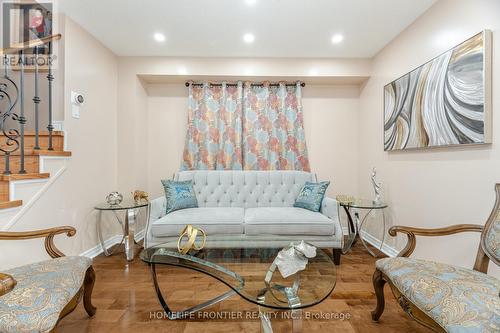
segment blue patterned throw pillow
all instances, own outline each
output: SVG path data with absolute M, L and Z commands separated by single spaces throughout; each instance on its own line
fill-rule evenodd
M 166 198 L 166 214 L 170 213 L 177 210 L 189 208 L 197 208 L 198 204 L 193 185 L 191 180 L 185 181 L 161 180 L 164 187 Z
M 319 212 L 323 198 L 325 194 L 326 190 L 330 183 L 331 182 L 327 181 L 318 183 L 306 182 L 299 194 L 293 206 L 310 210 L 314 212 Z

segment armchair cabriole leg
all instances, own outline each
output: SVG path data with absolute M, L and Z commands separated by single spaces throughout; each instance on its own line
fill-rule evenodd
M 95 272 L 92 266 L 91 266 L 87 269 L 84 281 L 84 298 L 83 296 L 84 307 L 86 311 L 90 317 L 94 316 L 96 312 L 96 307 L 92 305 L 91 298 L 94 285 L 95 281 Z
M 373 321 L 378 321 L 384 310 L 385 304 L 384 292 L 384 288 L 386 281 L 381 271 L 376 269 L 373 276 L 373 284 L 377 300 L 377 304 L 375 309 L 371 313 Z
M 336 248 L 332 249 L 333 257 L 333 258 L 335 265 L 340 265 L 341 256 L 342 252 L 342 249 L 334 249 Z

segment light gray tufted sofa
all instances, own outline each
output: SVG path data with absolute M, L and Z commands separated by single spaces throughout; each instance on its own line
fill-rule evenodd
M 296 197 L 306 181 L 317 182 L 315 174 L 298 171 L 201 171 L 182 171 L 174 176 L 175 181 L 192 180 L 199 207 L 174 211 L 166 216 L 166 200 L 164 196 L 151 201 L 150 216 L 146 230 L 145 243 L 146 248 L 155 246 L 167 241 L 177 239 L 184 226 L 190 224 L 202 228 L 207 234 L 207 243 L 222 247 L 240 246 L 257 247 L 264 247 L 271 241 L 281 243 L 284 247 L 294 240 L 305 240 L 320 248 L 333 249 L 334 262 L 339 265 L 343 236 L 338 214 L 338 206 L 336 200 L 325 197 L 319 213 L 300 208 L 293 207 Z

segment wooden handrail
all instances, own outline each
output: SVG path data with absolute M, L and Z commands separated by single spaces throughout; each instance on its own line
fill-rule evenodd
M 0 49 L 0 55 L 10 54 L 19 52 L 20 50 L 29 49 L 39 46 L 47 44 L 50 42 L 59 40 L 63 37 L 62 36 L 61 34 L 54 34 L 56 35 L 52 35 L 41 38 L 28 41 L 21 43 L 17 43 L 8 48 Z

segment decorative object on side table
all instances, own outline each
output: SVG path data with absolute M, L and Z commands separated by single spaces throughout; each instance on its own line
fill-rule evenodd
M 388 206 L 386 203 L 380 202 L 376 204 L 371 200 L 357 199 L 351 202 L 339 202 L 340 206 L 343 207 L 346 213 L 349 224 L 348 232 L 348 237 L 343 250 L 343 254 L 347 253 L 355 242 L 357 236 L 359 238 L 363 245 L 372 256 L 377 257 L 369 248 L 361 235 L 361 232 L 366 221 L 373 211 L 381 210 L 382 214 L 383 230 L 382 238 L 379 250 L 382 250 L 385 240 L 386 229 L 385 210 Z M 359 210 L 368 210 L 368 211 L 360 222 Z
M 192 249 L 197 251 L 201 250 L 205 246 L 206 240 L 206 233 L 200 228 L 193 227 L 192 225 L 187 225 L 182 231 L 178 239 L 177 246 L 178 251 L 182 254 L 186 254 Z M 196 242 L 199 232 L 202 236 L 201 245 L 197 245 Z M 184 237 L 187 237 L 187 242 L 181 246 L 181 242 Z
M 125 243 L 125 252 L 126 258 L 129 262 L 134 259 L 134 243 L 135 245 L 134 233 L 136 217 L 136 210 L 143 208 L 147 208 L 146 217 L 148 221 L 150 211 L 148 202 L 138 203 L 131 201 L 125 201 L 118 204 L 101 203 L 93 207 L 100 212 L 97 223 L 97 232 L 103 251 L 106 256 L 114 254 L 106 249 L 102 235 L 102 211 L 112 211 L 117 221 L 121 226 L 123 231 L 123 236 L 119 245 Z M 119 211 L 125 211 L 125 217 L 124 221 L 121 220 L 117 213 Z
M 348 195 L 338 195 L 337 194 L 336 199 L 339 203 L 350 204 L 348 203 L 353 203 L 355 200 L 356 199 L 352 196 Z
M 380 204 L 381 202 L 381 187 L 382 183 L 381 182 L 377 182 L 377 174 L 376 169 L 374 166 L 372 170 L 371 180 L 374 191 L 374 197 L 373 204 L 376 205 Z
M 115 192 L 112 192 L 106 196 L 106 202 L 111 205 L 116 205 L 120 204 L 123 200 L 123 195 L 118 192 L 114 191 Z
M 147 192 L 140 190 L 134 190 L 136 191 L 132 192 L 133 199 L 136 204 L 138 204 L 142 202 L 148 202 L 149 200 L 149 196 Z

